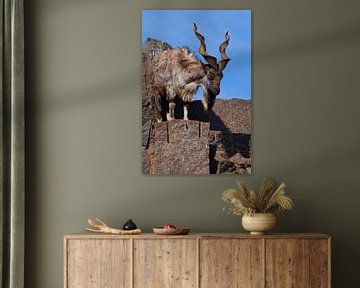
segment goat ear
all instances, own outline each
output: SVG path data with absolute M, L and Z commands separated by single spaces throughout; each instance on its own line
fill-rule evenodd
M 218 69 L 219 71 L 223 71 L 227 65 L 230 60 L 231 59 L 222 59 L 224 60 L 220 60 L 218 64 Z
M 204 58 L 209 64 L 209 65 L 215 69 L 219 68 L 218 67 L 217 61 L 216 57 L 209 55 L 202 55 Z
M 200 62 L 202 67 L 205 73 L 205 74 L 209 71 L 210 67 L 210 65 L 208 64 L 204 64 L 201 60 Z

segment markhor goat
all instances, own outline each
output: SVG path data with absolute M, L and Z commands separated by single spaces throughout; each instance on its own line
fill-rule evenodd
M 184 105 L 184 119 L 188 121 L 188 107 L 199 87 L 203 89 L 203 97 L 202 101 L 203 105 L 206 110 L 211 110 L 215 102 L 215 98 L 220 92 L 220 82 L 223 76 L 222 72 L 230 60 L 225 51 L 229 43 L 230 38 L 227 31 L 225 35 L 225 41 L 220 45 L 219 50 L 221 54 L 221 59 L 218 63 L 216 57 L 206 54 L 205 38 L 198 32 L 196 23 L 195 22 L 193 30 L 200 43 L 199 52 L 206 61 L 207 65 L 197 59 L 194 54 L 190 52 L 188 48 L 171 49 L 165 50 L 156 55 L 153 60 L 153 65 L 152 74 L 150 78 L 149 95 L 155 107 L 157 120 L 158 122 L 162 122 L 162 98 L 167 100 L 169 104 L 167 115 L 167 121 L 174 119 L 175 100 L 177 95 L 181 99 Z

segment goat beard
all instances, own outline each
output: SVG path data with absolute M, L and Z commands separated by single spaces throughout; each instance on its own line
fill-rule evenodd
M 215 100 L 216 96 L 210 94 L 205 90 L 203 88 L 203 95 L 202 102 L 203 106 L 206 111 L 211 111 L 215 103 Z

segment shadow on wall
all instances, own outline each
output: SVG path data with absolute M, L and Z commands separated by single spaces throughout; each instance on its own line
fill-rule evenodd
M 352 26 L 345 27 L 335 32 L 332 30 L 328 32 L 319 33 L 310 37 L 297 39 L 297 41 L 293 41 L 289 42 L 284 45 L 278 45 L 271 48 L 267 48 L 256 53 L 256 62 L 259 63 L 278 60 L 280 58 L 292 56 L 292 57 L 296 54 L 302 54 L 319 50 L 323 49 L 327 47 L 331 47 L 339 45 L 347 45 L 353 42 L 360 42 L 360 25 L 354 25 Z

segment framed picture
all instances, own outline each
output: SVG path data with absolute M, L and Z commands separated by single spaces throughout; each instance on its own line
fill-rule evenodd
M 251 102 L 252 87 L 251 74 L 251 44 L 251 10 L 143 10 L 142 15 L 142 169 L 144 174 L 250 174 L 252 153 Z

